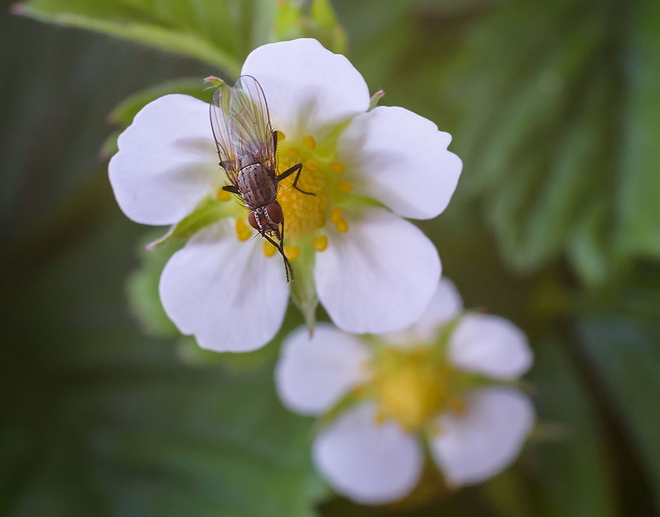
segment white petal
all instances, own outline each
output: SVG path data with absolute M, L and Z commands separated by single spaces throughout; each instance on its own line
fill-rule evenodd
M 118 143 L 119 152 L 111 158 L 109 165 L 109 175 L 116 199 L 122 210 L 131 220 L 142 224 L 159 225 L 174 224 L 190 213 L 200 200 L 222 182 L 222 171 L 219 166 L 209 121 L 209 106 L 204 102 L 186 95 L 172 94 L 160 98 L 148 104 L 136 115 L 132 124 L 119 136 Z
M 353 184 L 355 193 L 375 198 L 403 217 L 426 219 L 436 217 L 445 209 L 457 185 L 463 163 L 457 156 L 446 149 L 452 139 L 448 133 L 441 132 L 433 122 L 403 108 L 382 106 L 355 117 L 341 135 L 337 143 L 338 159 L 346 166 L 346 180 Z
M 314 415 L 323 413 L 328 410 L 349 390 L 368 378 L 363 366 L 370 356 L 368 350 L 358 339 L 329 325 L 320 324 L 315 327 L 313 338 L 309 338 L 309 331 L 305 328 L 300 328 L 288 337 L 284 343 L 276 369 L 276 384 L 280 397 L 288 408 L 298 413 Z
M 369 404 L 363 404 L 344 413 L 318 436 L 313 445 L 313 457 L 318 470 L 338 492 L 360 503 L 377 504 L 395 501 L 404 497 L 415 487 L 420 477 L 424 461 L 421 447 L 414 436 L 403 432 L 397 424 L 393 422 L 377 425 L 373 421 L 375 408 Z
M 242 74 L 254 76 L 260 83 L 266 96 L 274 128 L 284 132 L 287 139 L 297 139 L 307 134 L 319 139 L 333 126 L 367 110 L 370 98 L 368 88 L 362 76 L 344 56 L 332 53 L 314 39 L 298 39 L 291 41 L 281 42 L 264 45 L 251 52 L 243 65 Z
M 525 335 L 521 330 L 508 320 L 494 315 L 478 314 L 471 313 L 464 316 L 451 336 L 449 344 L 449 358 L 451 363 L 465 370 L 483 374 L 497 379 L 510 380 L 517 378 L 529 370 L 533 361 L 533 355 Z
M 414 225 L 383 209 L 371 207 L 358 212 L 345 211 L 344 216 L 349 226 L 348 232 L 341 233 L 328 226 L 329 245 L 325 251 L 316 254 L 315 278 L 319 299 L 336 325 L 346 331 L 356 333 L 381 333 L 397 331 L 409 326 L 420 317 L 428 305 L 439 281 L 441 266 L 437 251 L 431 241 Z
M 160 280 L 160 295 L 165 311 L 183 334 L 194 334 L 200 347 L 218 351 L 249 351 L 262 347 L 272 339 L 280 327 L 286 310 L 289 290 L 282 261 L 276 256 L 268 258 L 263 255 L 261 238 L 257 237 L 245 242 L 239 241 L 235 233 L 233 220 L 227 219 L 201 230 L 180 250 L 175 253 L 165 267 Z
M 432 343 L 438 336 L 438 332 L 443 325 L 460 314 L 462 310 L 462 300 L 453 282 L 446 277 L 442 277 L 435 293 L 422 317 L 408 329 L 396 333 L 386 334 L 382 336 L 385 341 L 393 345 L 399 346 L 416 345 L 424 343 Z
M 464 416 L 444 415 L 438 421 L 441 431 L 440 435 L 432 440 L 431 449 L 435 460 L 445 475 L 450 484 L 459 485 L 478 483 L 498 474 L 516 459 L 535 421 L 535 414 L 533 406 L 529 398 L 518 391 L 507 388 L 491 388 L 474 393 L 467 401 L 467 412 Z

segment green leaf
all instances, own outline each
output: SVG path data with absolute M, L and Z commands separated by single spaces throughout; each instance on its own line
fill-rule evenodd
M 660 99 L 658 95 L 660 88 L 660 4 L 652 0 L 639 0 L 632 11 L 628 27 L 629 37 L 624 48 L 625 67 L 623 71 L 628 89 L 623 99 L 625 111 L 623 119 L 623 138 L 621 172 L 621 190 L 619 206 L 621 221 L 618 234 L 620 245 L 625 253 L 660 257 L 660 157 L 657 151 L 657 144 L 660 137 Z
M 171 227 L 165 235 L 147 245 L 147 250 L 152 251 L 175 241 L 187 240 L 204 227 L 214 223 L 221 219 L 235 214 L 238 208 L 233 199 L 226 201 L 219 201 L 216 199 L 209 197 L 202 200 L 194 210 L 187 216 L 179 222 Z
M 43 21 L 97 31 L 191 57 L 220 68 L 236 78 L 240 73 L 241 63 L 250 50 L 266 42 L 274 20 L 274 3 L 266 0 L 257 0 L 238 3 L 225 0 L 167 0 L 156 2 L 145 0 L 134 0 L 127 2 L 120 0 L 106 0 L 95 2 L 83 0 L 29 0 L 20 6 L 19 12 Z
M 140 230 L 118 213 L 108 223 L 98 226 L 91 239 L 29 279 L 11 305 L 1 307 L 3 359 L 0 363 L 1 405 L 4 424 L 0 435 L 1 451 L 11 447 L 12 455 L 3 456 L 3 467 L 12 471 L 0 477 L 0 510 L 3 515 L 112 515 L 312 517 L 314 500 L 321 494 L 308 454 L 311 421 L 284 411 L 275 392 L 271 364 L 238 375 L 219 364 L 190 364 L 180 360 L 173 342 L 139 337 L 124 308 L 123 279 L 133 266 L 133 240 Z
M 464 171 L 451 209 L 459 202 L 477 200 L 508 265 L 523 273 L 533 272 L 566 255 L 582 280 L 591 285 L 603 284 L 613 273 L 621 273 L 634 257 L 660 257 L 660 165 L 655 143 L 660 139 L 660 102 L 656 93 L 660 85 L 660 8 L 651 0 L 629 2 L 578 0 L 515 0 L 507 2 L 469 1 L 458 14 L 448 5 L 410 7 L 390 26 L 404 32 L 410 10 L 425 20 L 412 27 L 415 36 L 396 40 L 398 56 L 391 66 L 392 70 L 383 84 L 389 104 L 402 105 L 432 119 L 455 136 L 451 148 L 464 160 Z M 350 20 L 345 18 L 352 44 L 373 61 L 378 55 L 371 45 L 381 49 L 389 43 L 374 36 L 374 44 L 361 41 L 369 35 L 369 24 L 361 37 L 354 39 Z M 360 55 L 355 61 L 370 74 L 370 64 Z M 371 23 L 382 22 L 386 14 L 378 14 Z M 388 55 L 395 60 L 395 51 L 388 49 Z
M 291 284 L 291 299 L 301 312 L 309 331 L 313 333 L 316 321 L 316 310 L 318 306 L 318 300 L 315 283 L 314 276 L 315 252 L 311 246 L 303 246 L 299 256 L 295 261 L 291 262 L 294 278 Z
M 530 443 L 530 450 L 539 464 L 538 473 L 541 495 L 541 511 L 539 515 L 543 517 L 606 517 L 614 515 L 613 484 L 612 474 L 601 438 L 603 430 L 594 401 L 589 394 L 567 350 L 558 340 L 545 340 L 536 347 L 535 366 L 530 380 L 536 385 L 537 394 L 535 401 L 541 422 L 560 431 L 554 439 Z
M 660 329 L 657 318 L 651 323 L 646 324 L 616 315 L 602 315 L 582 318 L 577 327 L 582 350 L 596 369 L 599 377 L 608 395 L 613 402 L 618 421 L 636 451 L 639 462 L 644 466 L 650 479 L 651 489 L 655 498 L 656 505 L 660 505 L 660 415 L 657 410 L 660 397 Z
M 347 48 L 346 36 L 338 21 L 330 0 L 312 0 L 308 2 L 301 2 L 297 0 L 282 0 L 277 2 L 277 8 L 272 39 L 276 41 L 287 40 L 304 37 L 311 37 L 317 39 L 327 48 L 336 53 L 345 53 Z

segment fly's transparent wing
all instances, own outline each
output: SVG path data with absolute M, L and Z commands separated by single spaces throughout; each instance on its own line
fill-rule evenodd
M 229 126 L 231 93 L 231 89 L 224 84 L 217 88 L 213 94 L 210 106 L 210 117 L 211 125 L 220 161 L 220 165 L 224 168 L 231 182 L 235 184 L 237 180 L 238 173 L 240 169 L 240 163 L 233 148 L 229 134 Z
M 271 169 L 275 169 L 275 151 L 271 125 L 267 103 L 263 90 L 257 80 L 251 76 L 240 76 L 232 91 L 229 105 L 228 130 L 230 141 L 235 154 L 242 166 L 260 163 Z

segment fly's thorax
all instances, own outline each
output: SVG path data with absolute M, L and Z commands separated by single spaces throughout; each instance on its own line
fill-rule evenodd
M 237 186 L 243 200 L 247 208 L 251 210 L 271 204 L 276 200 L 277 194 L 277 181 L 275 172 L 260 164 L 252 164 L 241 169 L 238 174 L 237 181 Z

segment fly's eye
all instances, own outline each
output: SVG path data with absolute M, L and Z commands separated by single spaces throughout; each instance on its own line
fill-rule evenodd
M 274 203 L 270 204 L 266 207 L 267 214 L 271 222 L 278 225 L 282 222 L 283 216 L 281 208 L 278 204 Z
M 256 217 L 254 212 L 250 212 L 248 215 L 248 221 L 251 226 L 255 229 L 260 231 L 260 228 L 257 222 Z

